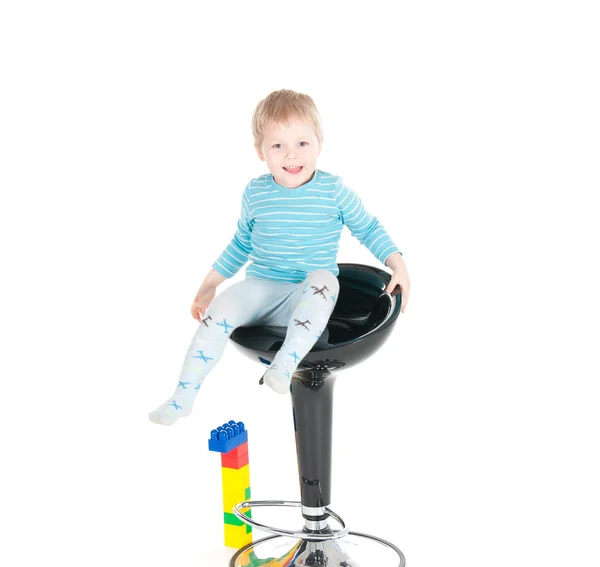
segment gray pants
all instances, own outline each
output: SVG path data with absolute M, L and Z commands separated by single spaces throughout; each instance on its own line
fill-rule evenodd
M 289 379 L 303 358 L 308 353 L 324 331 L 337 300 L 339 285 L 337 277 L 327 270 L 318 270 L 310 273 L 304 281 L 299 283 L 287 283 L 251 277 L 230 286 L 214 298 L 196 332 L 189 347 L 181 373 L 176 395 L 181 401 L 195 390 L 199 390 L 204 379 L 221 357 L 231 333 L 236 327 L 266 325 L 287 327 L 286 339 L 272 362 L 271 368 L 277 367 Z

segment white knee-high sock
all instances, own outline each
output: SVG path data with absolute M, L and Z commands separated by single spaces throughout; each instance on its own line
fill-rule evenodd
M 230 326 L 225 327 L 224 333 L 223 326 L 207 317 L 200 325 L 188 349 L 175 391 L 169 399 L 155 410 L 149 414 L 149 419 L 157 424 L 170 425 L 176 422 L 179 418 L 188 416 L 192 411 L 195 398 L 206 376 L 219 360 L 225 348 Z
M 292 376 L 299 364 L 306 355 L 323 332 L 331 315 L 336 302 L 339 285 L 337 278 L 328 272 L 319 271 L 309 275 L 305 283 L 302 298 L 294 310 L 288 327 L 285 340 L 275 357 L 272 364 L 263 376 L 265 384 L 278 393 L 288 393 Z

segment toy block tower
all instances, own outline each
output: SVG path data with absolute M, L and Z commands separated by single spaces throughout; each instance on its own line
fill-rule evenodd
M 251 495 L 250 484 L 248 442 L 248 433 L 243 423 L 231 420 L 211 431 L 211 436 L 209 440 L 209 450 L 221 453 L 225 545 L 238 549 L 252 542 L 252 528 L 237 518 L 233 512 L 234 505 L 249 499 Z M 246 516 L 251 517 L 251 510 L 247 508 L 241 510 Z

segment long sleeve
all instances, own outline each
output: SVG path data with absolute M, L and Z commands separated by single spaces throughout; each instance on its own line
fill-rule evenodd
M 213 263 L 212 267 L 223 276 L 227 278 L 233 277 L 244 265 L 248 261 L 248 257 L 253 248 L 251 242 L 252 223 L 249 212 L 248 191 L 249 187 L 246 187 L 242 199 L 242 203 L 240 217 L 237 224 L 237 229 L 232 240 L 217 260 Z
M 336 189 L 336 200 L 342 223 L 348 227 L 352 235 L 358 239 L 361 244 L 365 245 L 376 258 L 384 264 L 387 258 L 395 252 L 401 253 L 377 218 L 366 211 L 358 195 L 351 189 L 344 185 L 340 178 L 339 185 Z

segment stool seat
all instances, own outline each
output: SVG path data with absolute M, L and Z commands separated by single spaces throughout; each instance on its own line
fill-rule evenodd
M 384 270 L 367 265 L 351 263 L 340 263 L 338 279 L 340 285 L 339 296 L 326 328 L 320 338 L 300 363 L 299 369 L 314 368 L 337 370 L 353 366 L 366 359 L 380 348 L 388 337 L 400 312 L 401 298 L 398 287 L 391 295 L 384 292 L 390 280 L 390 274 Z M 238 345 L 244 354 L 257 361 L 270 364 L 275 355 L 283 344 L 287 328 L 274 326 L 248 326 L 236 328 L 231 335 L 231 340 Z

